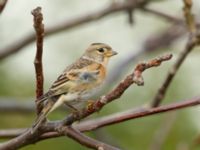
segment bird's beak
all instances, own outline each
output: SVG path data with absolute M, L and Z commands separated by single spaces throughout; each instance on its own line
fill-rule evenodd
M 111 50 L 107 52 L 106 55 L 107 57 L 111 57 L 118 54 L 116 51 Z
M 112 51 L 112 55 L 110 56 L 112 56 L 119 54 L 115 51 Z
M 109 51 L 109 54 L 108 52 L 107 57 L 111 57 L 118 54 L 117 52 L 112 50 L 113 51 Z

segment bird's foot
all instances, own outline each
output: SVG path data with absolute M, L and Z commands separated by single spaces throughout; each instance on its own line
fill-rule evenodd
M 93 109 L 94 101 L 92 100 L 87 100 L 87 110 L 92 110 Z

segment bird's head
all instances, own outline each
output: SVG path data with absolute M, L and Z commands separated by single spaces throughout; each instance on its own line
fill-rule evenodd
M 92 43 L 87 49 L 83 56 L 95 61 L 104 65 L 106 65 L 110 57 L 111 57 L 117 54 L 118 53 L 113 50 L 112 49 L 109 45 L 102 43 Z

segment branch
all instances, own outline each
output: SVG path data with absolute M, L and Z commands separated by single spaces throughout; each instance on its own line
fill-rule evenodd
M 179 55 L 176 61 L 175 60 L 175 64 L 172 67 L 168 73 L 168 74 L 163 83 L 156 94 L 152 102 L 151 106 L 153 107 L 157 107 L 161 102 L 164 98 L 166 94 L 168 88 L 176 74 L 178 70 L 187 56 L 195 46 L 197 44 L 198 40 L 195 38 L 197 40 L 194 40 L 194 37 L 190 37 L 188 41 L 185 48 Z
M 185 17 L 187 22 L 190 33 L 189 38 L 188 36 L 188 41 L 185 47 L 181 53 L 179 55 L 175 63 L 170 70 L 166 78 L 156 94 L 152 102 L 151 106 L 153 107 L 157 107 L 161 102 L 164 98 L 166 94 L 167 90 L 176 74 L 178 70 L 188 55 L 193 49 L 193 48 L 199 44 L 200 44 L 200 33 L 195 32 L 193 32 L 197 30 L 192 28 L 196 28 L 193 17 L 192 16 L 190 10 L 191 12 L 191 1 L 189 0 L 184 0 L 185 5 L 184 10 Z
M 18 136 L 23 133 L 23 132 L 27 130 L 27 129 L 22 128 L 20 129 L 1 129 L 0 132 L 0 138 L 12 138 Z
M 181 109 L 198 105 L 200 105 L 200 96 L 196 97 L 194 97 L 190 99 L 185 100 L 181 100 L 181 102 L 178 102 L 166 105 L 160 106 L 153 108 L 144 108 L 130 109 L 123 112 L 117 113 L 96 119 L 85 121 L 82 122 L 72 126 L 82 132 L 90 131 L 107 126 L 119 123 L 126 121 L 144 117 L 157 114 L 175 110 L 177 110 Z M 45 130 L 51 130 L 51 131 L 58 125 L 63 122 L 59 121 L 61 122 L 55 122 L 49 123 L 42 128 Z M 50 132 L 52 133 L 45 133 L 45 134 L 41 136 L 42 140 L 59 136 L 58 133 L 54 132 Z
M 79 124 L 73 125 L 74 128 L 82 132 L 85 132 L 95 130 L 102 127 L 107 126 L 126 121 L 149 116 L 170 111 L 177 110 L 189 107 L 200 105 L 200 96 L 196 97 L 195 97 L 185 100 L 180 100 L 180 102 L 176 102 L 171 104 L 155 107 L 157 108 L 144 108 L 130 109 L 123 112 L 121 112 L 109 115 L 108 116 L 90 120 L 81 122 Z M 50 122 L 42 127 L 41 130 L 43 132 L 37 140 L 42 140 L 55 137 L 62 136 L 62 135 L 55 132 L 55 128 L 63 121 L 59 121 L 57 122 Z M 11 133 L 13 137 L 17 136 L 23 132 L 25 131 L 25 129 L 21 129 L 16 132 L 16 130 L 11 131 L 7 130 L 1 130 L 5 133 L 4 134 L 0 134 L 0 137 L 6 137 L 6 133 L 5 132 L 9 131 L 11 136 Z M 0 147 L 1 149 L 1 144 Z
M 37 106 L 37 101 L 39 98 L 39 97 L 43 95 L 43 80 L 42 61 L 43 44 L 44 28 L 44 24 L 42 23 L 43 17 L 42 13 L 41 12 L 41 7 L 38 7 L 32 11 L 32 13 L 34 17 L 34 25 L 36 33 L 36 40 L 37 50 L 35 60 L 34 62 L 36 75 L 37 84 L 36 93 L 36 98 L 37 114 L 39 114 L 42 109 Z M 81 144 L 91 148 L 99 149 L 101 147 L 106 150 L 107 149 L 111 149 L 115 150 L 118 148 L 113 148 L 110 146 L 106 144 L 99 142 L 88 137 L 73 129 L 73 128 L 68 127 L 62 128 L 63 133 L 61 134 L 67 135 L 77 141 Z
M 79 131 L 78 130 L 71 127 L 62 127 L 59 131 L 62 135 L 66 135 L 71 138 L 83 145 L 87 146 L 86 147 L 98 150 L 119 150 L 119 149 L 112 146 L 108 145 L 104 143 L 93 139 L 83 134 Z
M 200 95 L 199 97 L 195 97 L 187 100 L 183 100 L 180 102 L 178 102 L 166 105 L 161 106 L 154 108 L 146 108 L 132 109 L 119 113 L 115 113 L 117 114 L 107 116 L 99 119 L 95 119 L 87 121 L 85 121 L 79 124 L 76 128 L 83 132 L 88 131 L 94 130 L 102 127 L 115 124 L 121 122 L 138 118 L 149 116 L 154 114 L 161 113 L 169 111 L 181 109 L 187 107 L 195 106 L 200 104 Z
M 184 25 L 184 20 L 170 15 L 156 10 L 149 8 L 145 7 L 141 9 L 143 11 L 147 13 L 148 11 L 148 13 L 156 16 L 166 20 L 167 21 L 174 23 L 176 23 Z
M 7 3 L 7 0 L 0 0 L 0 14 L 1 14 L 5 7 Z
M 170 53 L 169 55 L 165 55 L 151 60 L 147 62 L 140 63 L 135 67 L 134 72 L 127 76 L 116 88 L 106 95 L 101 97 L 101 98 L 94 102 L 91 106 L 80 111 L 69 115 L 68 116 L 65 120 L 64 119 L 62 125 L 70 125 L 75 121 L 81 120 L 82 119 L 90 115 L 95 112 L 99 111 L 101 109 L 107 104 L 120 97 L 125 91 L 128 88 L 134 83 L 140 86 L 144 84 L 143 78 L 142 75 L 143 71 L 152 67 L 154 67 L 158 66 L 164 61 L 166 61 L 172 58 L 172 56 Z
M 139 63 L 135 68 L 134 72 L 127 76 L 124 81 L 123 81 L 112 91 L 98 100 L 94 102 L 91 106 L 84 109 L 79 112 L 73 113 L 68 115 L 68 117 L 55 126 L 54 125 L 52 129 L 51 126 L 44 126 L 47 124 L 42 125 L 37 132 L 32 133 L 29 129 L 19 136 L 15 138 L 3 143 L 0 145 L 0 149 L 19 149 L 19 148 L 29 144 L 34 143 L 40 140 L 40 136 L 45 133 L 53 131 L 55 131 L 63 126 L 67 125 L 71 125 L 74 121 L 80 120 L 86 117 L 99 110 L 105 105 L 110 102 L 120 97 L 125 91 L 128 87 L 134 83 L 138 85 L 143 85 L 144 82 L 142 76 L 143 71 L 152 67 L 154 67 L 158 66 L 164 61 L 171 59 L 172 55 L 170 54 L 171 55 L 167 55 L 153 59 L 145 63 Z
M 188 28 L 191 33 L 195 33 L 196 31 L 196 27 L 194 17 L 192 13 L 191 12 L 192 4 L 192 0 L 183 0 L 184 4 L 183 10 L 187 25 L 188 25 Z
M 37 49 L 35 58 L 34 63 L 35 67 L 36 79 L 36 101 L 35 99 L 37 110 L 37 115 L 43 109 L 38 107 L 40 106 L 37 106 L 37 102 L 39 98 L 39 97 L 43 95 L 43 79 L 44 81 L 43 72 L 42 60 L 43 46 L 44 28 L 44 24 L 42 23 L 43 19 L 43 16 L 41 12 L 41 7 L 38 7 L 31 12 L 34 17 L 34 26 L 36 33 L 36 45 Z
M 111 71 L 111 75 L 109 76 L 108 77 L 106 82 L 105 87 L 109 85 L 114 83 L 114 81 L 118 80 L 118 79 L 128 66 L 132 63 L 137 61 L 138 56 L 142 55 L 144 53 L 155 51 L 161 48 L 168 48 L 180 37 L 184 34 L 186 33 L 186 31 L 184 27 L 175 24 L 170 27 L 166 29 L 162 32 L 161 33 L 153 34 L 147 37 L 147 39 L 143 42 L 141 50 L 138 50 L 138 53 L 131 54 L 125 59 L 114 67 L 112 68 L 115 68 Z M 7 99 L 3 98 L 0 98 L 0 112 L 20 112 L 24 113 L 25 112 L 30 113 L 35 111 L 35 108 L 34 103 L 33 103 L 28 100 L 25 101 L 27 102 L 20 103 L 19 101 L 15 102 L 16 101 L 15 98 L 11 98 Z M 64 106 L 62 110 L 66 109 Z M 122 68 L 120 69 L 114 69 L 116 68 Z
M 134 1 L 136 0 L 132 0 L 130 1 L 124 1 L 123 3 L 119 2 L 115 2 L 115 3 L 109 5 L 109 6 L 94 12 L 91 12 L 87 14 L 75 18 L 70 20 L 69 19 L 65 19 L 68 21 L 64 21 L 54 25 L 55 26 L 49 27 L 47 28 L 45 34 L 46 37 L 51 35 L 57 33 L 68 30 L 73 28 L 84 24 L 87 23 L 98 20 L 104 17 L 112 14 L 115 13 L 129 9 L 135 9 L 140 8 L 147 4 L 147 2 L 146 0 Z M 0 60 L 2 60 L 11 55 L 19 51 L 26 46 L 35 41 L 35 35 L 32 33 L 29 34 L 23 37 L 23 38 L 14 42 L 13 42 L 8 46 L 7 47 L 0 50 Z M 147 1 L 150 2 L 150 1 L 151 0 Z

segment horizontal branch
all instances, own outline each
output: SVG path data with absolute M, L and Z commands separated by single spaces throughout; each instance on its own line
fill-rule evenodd
M 199 97 L 195 97 L 188 100 L 184 100 L 180 102 L 170 104 L 161 106 L 154 108 L 144 108 L 132 109 L 119 113 L 112 115 L 107 116 L 102 118 L 83 122 L 76 126 L 81 131 L 88 131 L 95 130 L 95 129 L 110 125 L 125 121 L 143 117 L 159 113 L 161 113 L 169 111 L 176 110 L 188 107 L 195 106 L 200 104 L 200 95 Z
M 180 102 L 178 102 L 166 105 L 161 106 L 154 108 L 136 108 L 127 110 L 123 112 L 117 113 L 103 117 L 86 121 L 81 122 L 78 124 L 72 126 L 82 132 L 90 131 L 95 130 L 102 127 L 126 121 L 144 117 L 160 113 L 162 113 L 170 111 L 177 110 L 189 107 L 200 105 L 200 96 L 185 100 L 180 100 Z M 50 131 L 43 134 L 40 136 L 40 140 L 42 140 L 59 136 L 62 136 L 56 132 L 51 132 L 54 130 L 55 126 L 59 124 L 59 122 L 50 122 L 44 126 L 44 130 L 48 130 Z M 7 129 L 8 130 L 0 130 L 0 137 L 6 137 L 6 135 L 8 135 L 7 137 L 13 137 L 17 136 L 26 130 L 27 129 L 15 129 L 11 130 Z
M 1 129 L 0 132 L 0 136 L 1 140 L 3 138 L 12 138 L 18 136 L 23 133 L 23 132 L 27 130 L 27 128 L 22 128 L 18 129 Z

